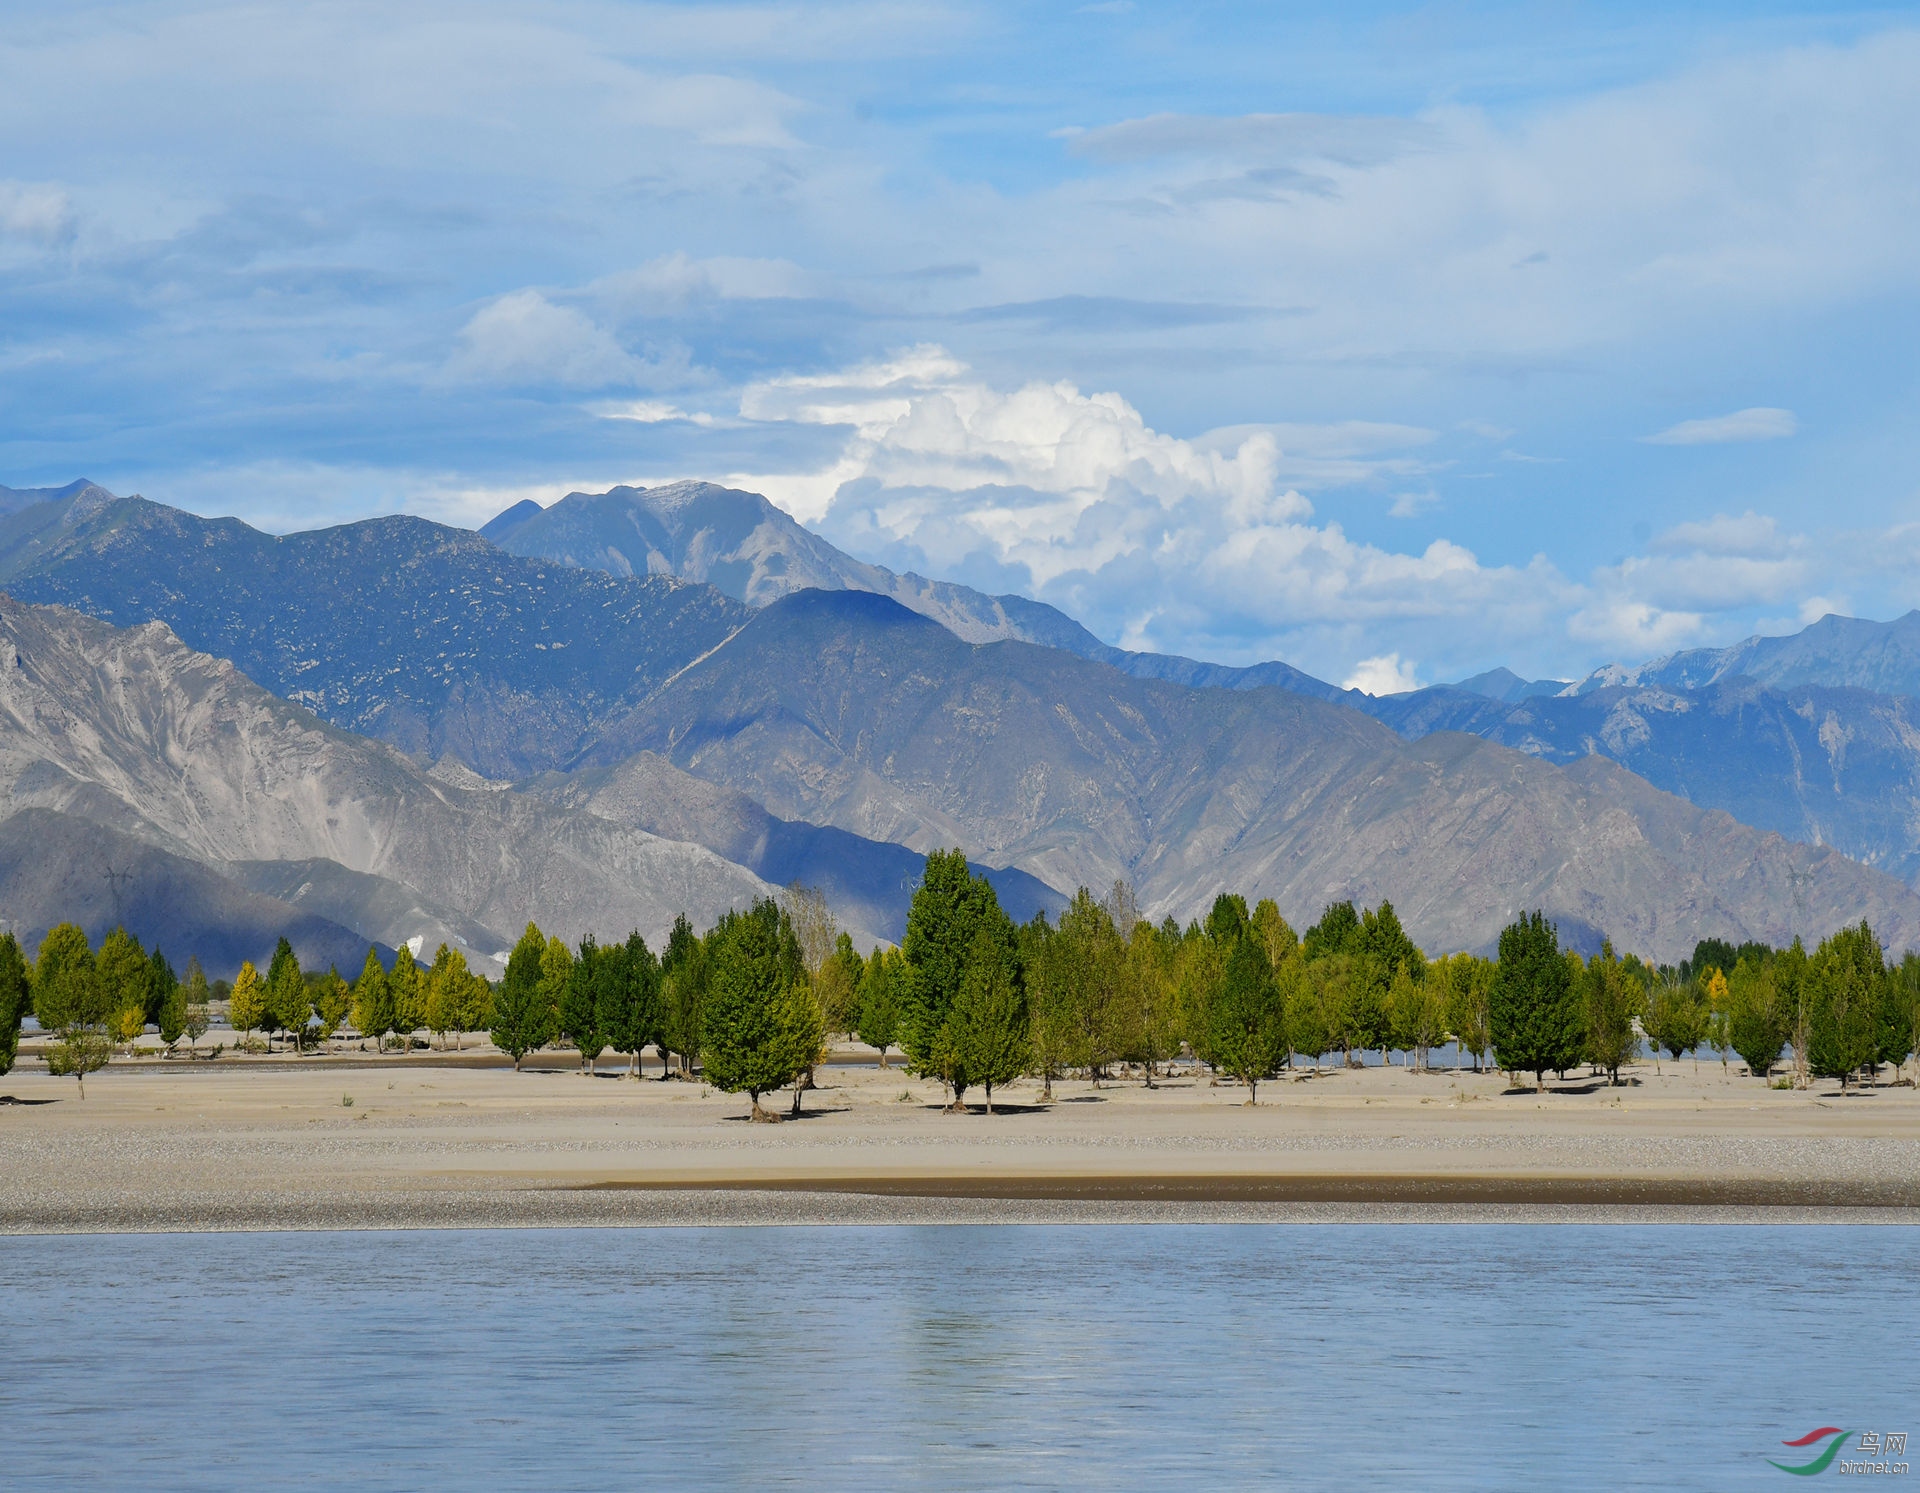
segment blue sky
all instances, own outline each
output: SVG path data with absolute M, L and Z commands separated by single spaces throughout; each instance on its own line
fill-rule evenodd
M 1273 656 L 1371 688 L 1451 678 L 1498 662 L 1546 675 L 1794 626 L 1829 609 L 1888 617 L 1920 601 L 1920 423 L 1915 418 L 1920 282 L 1920 14 L 1780 6 L 1462 5 L 652 6 L 16 4 L 0 20 L 0 482 L 23 487 L 87 475 L 116 489 L 286 530 L 401 509 L 474 525 L 517 497 L 693 476 L 753 485 L 864 558 L 1055 601 L 1110 640 L 1238 662 Z

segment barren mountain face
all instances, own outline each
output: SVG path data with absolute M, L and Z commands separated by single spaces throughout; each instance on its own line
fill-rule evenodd
M 333 728 L 251 683 L 230 663 L 189 649 L 161 622 L 121 631 L 72 612 L 0 599 L 0 790 L 13 809 L 45 808 L 85 817 L 204 864 L 253 863 L 235 872 L 256 889 L 273 882 L 257 863 L 322 861 L 411 890 L 434 918 L 477 924 L 506 941 L 476 952 L 493 954 L 529 919 L 572 940 L 591 930 L 603 937 L 635 927 L 656 940 L 680 911 L 705 921 L 770 889 L 758 877 L 706 850 L 512 792 L 455 786 L 425 774 L 395 749 Z
M 1353 711 L 1282 690 L 1197 690 L 1124 676 L 1109 668 L 1019 643 L 970 645 L 881 598 L 809 592 L 770 606 L 724 645 L 601 733 L 587 755 L 608 763 L 651 749 L 697 775 L 738 789 L 784 817 L 809 819 L 923 849 L 949 843 L 1030 871 L 1059 888 L 1131 878 L 1153 914 L 1195 915 L 1223 887 L 1275 898 L 1290 920 L 1311 919 L 1335 897 L 1390 898 L 1427 948 L 1484 947 L 1519 909 L 1541 906 L 1595 943 L 1602 932 L 1654 958 L 1681 958 L 1707 927 L 1783 943 L 1868 916 L 1893 944 L 1920 935 L 1920 901 L 1902 885 L 1832 852 L 1789 843 L 1658 791 L 1607 763 L 1583 762 L 1571 771 L 1480 740 L 1443 733 L 1413 744 Z

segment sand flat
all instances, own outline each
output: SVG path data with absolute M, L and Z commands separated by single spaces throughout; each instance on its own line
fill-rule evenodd
M 1818 1218 L 1920 1222 L 1920 1094 L 1903 1084 L 1842 1096 L 1831 1083 L 1806 1092 L 1775 1090 L 1720 1063 L 1643 1065 L 1623 1089 L 1585 1078 L 1542 1095 L 1512 1091 L 1500 1076 L 1371 1068 L 1268 1082 L 1251 1108 L 1243 1090 L 1184 1073 L 1149 1090 L 1139 1081 L 1058 1083 L 1050 1106 L 1030 1081 L 996 1095 L 998 1113 L 943 1114 L 937 1086 L 865 1064 L 826 1067 L 798 1122 L 748 1124 L 745 1100 L 686 1082 L 584 1076 L 563 1064 L 519 1074 L 474 1051 L 442 1057 L 120 1062 L 89 1080 L 86 1099 L 29 1058 L 1 1083 L 0 1232 L 659 1223 L 1378 1218 Z

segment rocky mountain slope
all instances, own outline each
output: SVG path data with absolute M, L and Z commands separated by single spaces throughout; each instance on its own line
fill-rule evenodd
M 450 753 L 487 776 L 510 779 L 563 765 L 602 715 L 644 694 L 730 634 L 751 613 L 713 589 L 667 576 L 628 579 L 504 554 L 473 533 L 399 516 L 276 538 L 233 520 L 209 520 L 92 486 L 0 517 L 0 585 L 20 600 L 60 603 L 122 626 L 161 619 L 192 647 L 232 661 L 254 682 L 335 724 L 435 758 Z
M 1128 676 L 1057 652 L 1012 642 L 973 646 L 883 597 L 805 591 L 768 606 L 726 643 L 600 732 L 586 758 L 610 766 L 646 750 L 765 804 L 770 812 L 920 849 L 954 843 L 1063 887 L 1130 878 L 1150 908 L 1190 917 L 1224 886 L 1275 898 L 1290 919 L 1311 919 L 1332 898 L 1393 899 L 1415 936 L 1430 948 L 1484 947 L 1518 908 L 1542 906 L 1567 924 L 1661 958 L 1679 958 L 1708 927 L 1779 942 L 1869 916 L 1895 946 L 1920 938 L 1920 900 L 1903 885 L 1833 852 L 1787 842 L 1660 792 L 1609 763 L 1585 759 L 1568 770 L 1475 738 L 1444 732 L 1411 744 L 1357 712 L 1281 689 L 1197 690 Z
M 0 599 L 0 802 L 11 812 L 38 808 L 100 824 L 312 913 L 394 941 L 419 933 L 448 935 L 482 958 L 505 948 L 527 918 L 568 938 L 638 929 L 658 939 L 679 911 L 706 922 L 771 887 L 700 845 L 668 840 L 596 815 L 514 792 L 455 786 L 423 772 L 395 749 L 336 729 L 249 681 L 230 663 L 189 649 L 161 622 L 118 630 L 72 611 Z M 384 901 L 392 915 L 381 921 L 365 915 Z M 405 928 L 409 909 L 419 912 L 427 927 Z

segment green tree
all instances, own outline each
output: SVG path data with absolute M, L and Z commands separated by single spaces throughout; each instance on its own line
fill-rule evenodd
M 1180 1035 L 1177 1001 L 1177 955 L 1179 939 L 1177 925 L 1170 934 L 1142 919 L 1135 922 L 1126 946 L 1127 981 L 1131 1010 L 1128 1023 L 1131 1036 L 1129 1055 L 1143 1062 L 1147 1088 L 1154 1088 L 1156 1066 L 1178 1053 Z M 1260 908 L 1255 911 L 1255 935 L 1264 948 L 1283 944 L 1279 937 L 1265 938 L 1259 926 Z M 1268 956 L 1298 964 L 1296 939 L 1288 953 Z M 1291 931 L 1281 919 L 1278 926 L 1291 940 Z M 1273 908 L 1272 902 L 1262 902 L 1261 909 Z
M 1693 1050 L 1707 1035 L 1710 1012 L 1698 982 L 1663 969 L 1649 997 L 1643 1021 L 1644 1030 L 1657 1055 L 1663 1047 L 1673 1059 Z
M 992 1090 L 1009 1082 L 1026 1070 L 1033 1054 L 1024 992 L 1005 947 L 986 926 L 977 929 L 950 1018 L 961 1070 L 986 1089 L 986 1113 L 992 1115 Z
M 760 1105 L 760 1096 L 797 1079 L 813 1058 L 819 1039 L 812 1000 L 794 998 L 804 979 L 796 942 L 789 952 L 782 937 L 782 915 L 778 903 L 762 899 L 745 913 L 727 913 L 715 927 L 710 946 L 711 967 L 704 1014 L 701 1059 L 707 1080 L 725 1093 L 749 1093 L 753 1119 L 766 1120 L 774 1117 Z
M 12 932 L 0 933 L 0 1077 L 9 1072 L 17 1056 L 19 1033 L 30 1004 L 30 995 L 28 971 L 16 938 Z
M 826 1031 L 830 1034 L 851 1034 L 857 1024 L 859 991 L 866 963 L 857 952 L 848 933 L 839 932 L 833 950 L 813 978 L 816 997 L 821 1007 Z
M 611 1048 L 629 1056 L 631 1076 L 640 1077 L 640 1054 L 646 1046 L 660 1042 L 664 1026 L 658 962 L 639 931 L 633 930 L 624 945 L 603 950 L 596 986 L 599 1021 Z
M 603 956 L 591 934 L 582 939 L 577 958 L 572 960 L 561 999 L 559 1029 L 562 1036 L 574 1042 L 580 1054 L 582 1074 L 592 1076 L 598 1056 L 606 1047 L 606 1034 L 600 1023 L 597 978 L 601 972 L 597 967 Z M 624 949 L 615 957 L 623 959 Z
M 1043 1102 L 1053 1102 L 1053 1081 L 1082 1062 L 1085 1030 L 1080 1015 L 1080 988 L 1082 972 L 1074 961 L 1074 949 L 1048 921 L 1043 910 L 1018 931 L 1029 1015 L 1029 1031 L 1034 1065 L 1043 1080 Z
M 229 1026 L 242 1033 L 242 1048 L 251 1046 L 251 1032 L 267 1020 L 265 988 L 256 969 L 249 960 L 242 965 L 234 980 L 229 996 Z
M 1212 1046 L 1217 1066 L 1249 1087 L 1249 1104 L 1256 1104 L 1258 1082 L 1275 1074 L 1287 1051 L 1283 1001 L 1266 954 L 1254 938 L 1237 938 L 1226 953 L 1223 978 L 1213 1013 Z
M 121 1040 L 129 1042 L 144 1029 L 152 993 L 152 972 L 146 955 L 138 940 L 123 927 L 117 927 L 104 939 L 96 958 L 96 974 L 106 1006 L 107 1021 Z
M 1061 917 L 1058 932 L 1062 955 L 1076 975 L 1071 984 L 1073 1015 L 1080 1028 L 1076 1044 L 1079 1062 L 1085 1065 L 1096 1088 L 1126 1048 L 1129 1005 L 1127 949 L 1109 904 L 1095 901 L 1087 888 L 1081 887 Z M 1244 932 L 1244 918 L 1233 924 Z
M 1338 954 L 1360 952 L 1361 921 L 1351 900 L 1326 905 L 1321 920 L 1308 929 L 1302 940 L 1303 952 L 1310 961 Z
M 1557 928 L 1538 911 L 1523 915 L 1501 933 L 1490 1001 L 1490 1020 L 1493 1045 L 1500 1067 L 1512 1072 L 1533 1072 L 1538 1090 L 1543 1088 L 1546 1071 L 1562 1072 L 1578 1061 L 1584 1037 L 1581 1003 L 1571 981 L 1569 968 L 1558 947 Z
M 157 946 L 149 957 L 147 1022 L 156 1026 L 161 1026 L 161 1012 L 178 987 L 179 979 L 166 957 Z
M 1476 1072 L 1480 1071 L 1483 1061 L 1492 1048 L 1491 1019 L 1491 996 L 1494 969 L 1493 962 L 1461 952 L 1442 961 L 1447 995 L 1446 1025 L 1462 1050 L 1472 1055 Z
M 540 963 L 540 994 L 546 1005 L 549 1034 L 556 1034 L 560 1031 L 561 1008 L 572 971 L 573 953 L 557 935 L 549 935 Z
M 1286 1033 L 1291 1054 L 1297 1052 L 1312 1059 L 1317 1076 L 1322 1056 L 1335 1044 L 1315 974 L 1315 968 L 1301 954 L 1283 961 L 1274 974 L 1282 996 Z
M 1382 985 L 1390 987 L 1393 979 L 1403 971 L 1416 978 L 1424 977 L 1426 962 L 1423 954 L 1406 933 L 1390 901 L 1383 900 L 1377 908 L 1363 913 L 1360 918 L 1359 951 L 1368 957 L 1379 970 Z
M 706 943 L 696 935 L 685 915 L 679 915 L 673 924 L 661 962 L 662 996 L 665 1020 L 661 1043 L 663 1063 L 671 1053 L 679 1057 L 681 1070 L 689 1073 L 696 1055 L 702 1050 L 703 1016 L 709 984 L 708 952 Z
M 1223 892 L 1217 895 L 1208 913 L 1204 927 L 1206 934 L 1224 948 L 1236 943 L 1249 932 L 1251 920 L 1244 897 Z
M 361 972 L 352 989 L 351 1019 L 354 1027 L 363 1038 L 373 1038 L 376 1052 L 383 1048 L 385 1036 L 394 1030 L 395 1023 L 392 993 L 376 948 L 370 944 Z
M 346 1024 L 350 1014 L 352 1002 L 351 989 L 335 967 L 329 966 L 327 973 L 310 982 L 309 994 L 312 1011 L 318 1022 L 318 1034 L 321 1043 L 330 1043 L 341 1027 Z
M 471 976 L 464 955 L 444 942 L 437 947 L 434 960 L 425 977 L 424 1019 L 427 1029 L 445 1050 L 447 1035 L 463 1030 L 470 998 L 468 987 Z
M 415 1034 L 426 1026 L 424 972 L 419 968 L 409 944 L 403 942 L 397 949 L 394 964 L 386 976 L 394 1031 L 401 1037 L 403 1051 L 411 1051 Z
M 1604 942 L 1600 954 L 1585 964 L 1579 982 L 1584 1031 L 1584 1053 L 1588 1062 L 1608 1074 L 1610 1084 L 1618 1086 L 1620 1068 L 1633 1060 L 1641 1041 L 1634 1022 L 1643 1013 L 1642 987 L 1621 965 L 1609 940 Z
M 185 1033 L 188 1020 L 187 993 L 160 951 L 156 948 L 151 960 L 153 984 L 164 991 L 155 1020 L 160 1037 L 170 1058 L 177 1043 Z
M 948 1021 L 976 934 L 984 927 L 1010 964 L 1017 960 L 1014 928 L 1000 907 L 990 882 L 969 872 L 964 851 L 930 852 L 920 886 L 911 900 L 902 949 L 911 977 L 904 982 L 901 1039 L 913 1071 L 942 1079 L 952 1091 L 954 1110 L 964 1110 L 964 1093 L 969 1081 Z
M 69 1027 L 104 1026 L 112 1008 L 111 997 L 98 978 L 94 955 L 83 932 L 75 924 L 62 923 L 48 931 L 38 950 L 31 981 L 33 1010 L 42 1028 L 53 1033 Z
M 868 958 L 859 983 L 856 1034 L 861 1042 L 877 1049 L 881 1069 L 887 1068 L 887 1051 L 898 1039 L 899 1011 L 897 984 L 904 959 L 898 950 L 876 947 Z
M 1857 927 L 1844 927 L 1822 943 L 1811 958 L 1809 971 L 1812 999 L 1809 1059 L 1813 1076 L 1839 1078 L 1844 1088 L 1854 1074 L 1874 1060 L 1877 1045 L 1876 1014 L 1887 973 L 1880 944 L 1864 919 Z
M 196 956 L 190 956 L 184 989 L 185 1017 L 183 1029 L 189 1041 L 191 1054 L 197 1047 L 198 1040 L 211 1028 L 211 991 L 203 970 Z
M 505 973 L 495 993 L 491 1037 L 495 1045 L 513 1059 L 516 1071 L 520 1070 L 524 1055 L 550 1041 L 553 1028 L 553 1010 L 544 987 L 544 967 L 550 942 L 531 921 L 509 956 Z
M 1224 978 L 1226 958 L 1232 944 L 1224 944 L 1210 935 L 1196 922 L 1183 932 L 1174 958 L 1175 1002 L 1179 1027 L 1195 1058 L 1210 1068 L 1218 1068 L 1213 1047 L 1214 1013 Z
M 104 1026 L 97 1024 L 63 1026 L 55 1032 L 53 1044 L 45 1050 L 49 1073 L 54 1076 L 75 1076 L 78 1083 L 80 1096 L 84 1101 L 84 1077 L 89 1073 L 105 1068 L 111 1056 L 111 1039 Z
M 1444 1039 L 1446 1027 L 1446 991 L 1442 982 L 1432 977 L 1423 958 L 1417 965 L 1403 961 L 1395 971 L 1387 995 L 1387 1001 L 1393 1045 L 1410 1055 L 1414 1071 L 1427 1071 L 1430 1048 Z
M 302 1047 L 312 1012 L 311 999 L 302 970 L 289 941 L 283 936 L 278 941 L 266 975 L 265 1018 L 272 1028 L 281 1032 L 295 1048 Z

